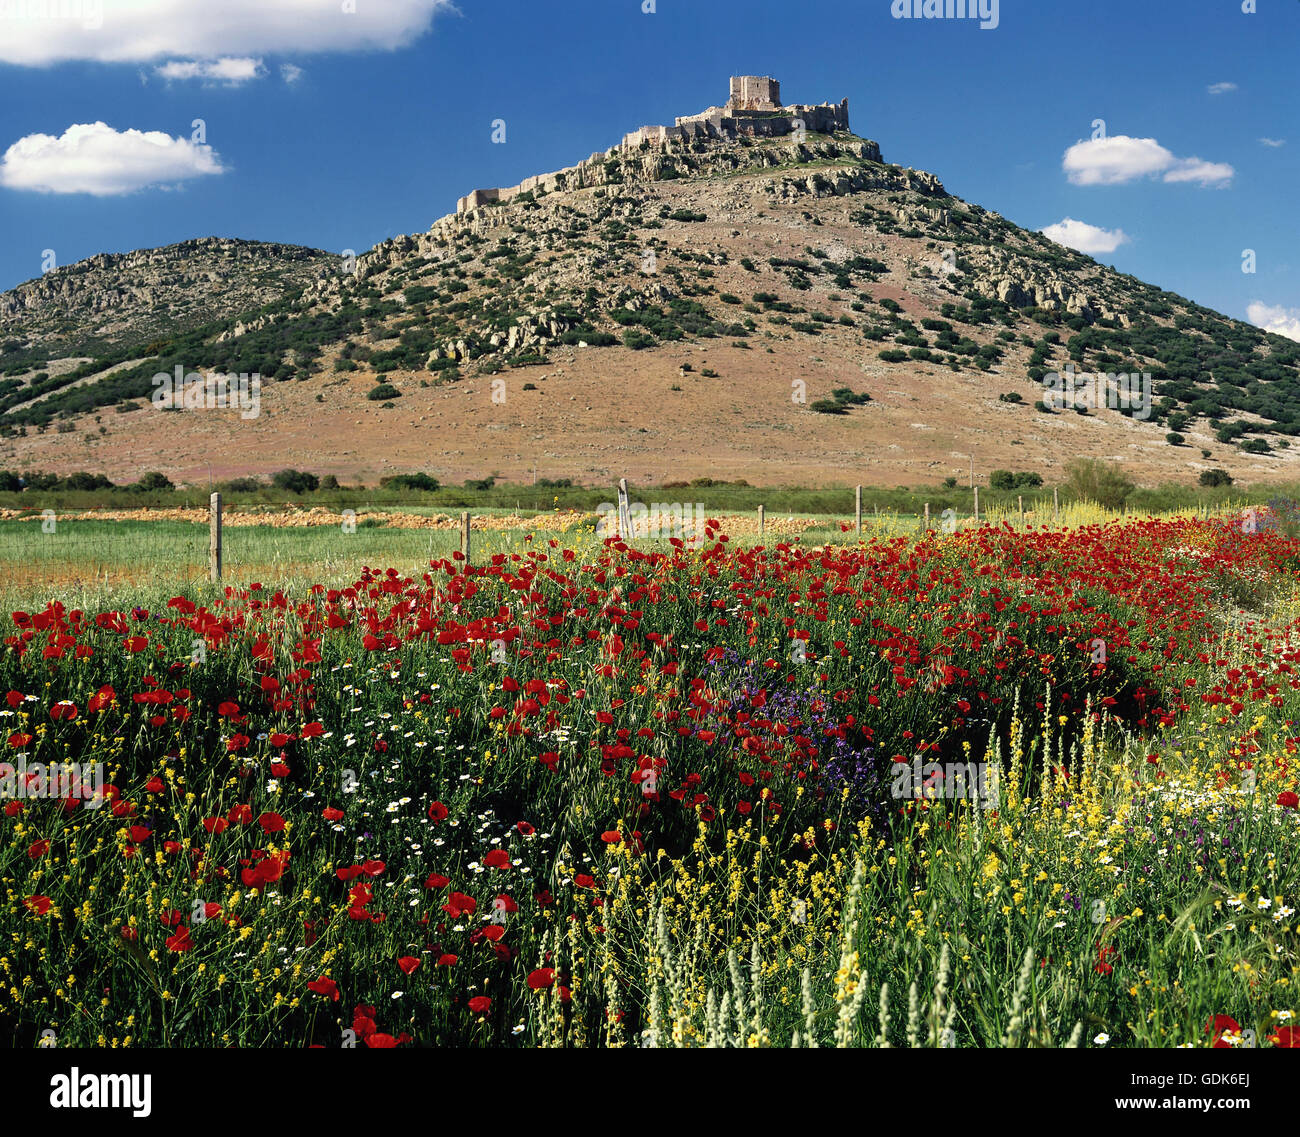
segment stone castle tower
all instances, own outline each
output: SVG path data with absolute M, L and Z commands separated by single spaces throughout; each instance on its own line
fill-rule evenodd
M 774 110 L 782 107 L 779 81 L 768 77 L 742 76 L 733 76 L 730 80 L 730 97 L 727 106 L 732 109 L 749 110 Z

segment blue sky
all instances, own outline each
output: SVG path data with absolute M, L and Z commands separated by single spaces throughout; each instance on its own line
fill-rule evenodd
M 799 4 L 731 0 L 382 0 L 336 0 L 98 0 L 0 0 L 0 289 L 37 276 L 48 248 L 61 266 L 91 255 L 219 235 L 361 251 L 389 236 L 424 230 L 471 188 L 506 185 L 577 161 L 612 145 L 628 130 L 724 102 L 730 74 L 768 74 L 780 79 L 786 102 L 849 101 L 854 132 L 880 142 L 886 160 L 931 171 L 954 193 L 1036 230 L 1073 219 L 1069 239 L 1124 241 L 1096 259 L 1221 311 L 1300 336 L 1300 252 L 1295 203 L 1300 179 L 1300 3 L 1258 0 L 1249 14 L 1240 0 L 1052 0 L 1000 0 L 995 29 L 970 19 L 895 18 L 901 0 L 806 0 Z M 506 143 L 491 141 L 495 119 L 506 121 Z M 1246 249 L 1255 250 L 1256 273 L 1241 272 Z

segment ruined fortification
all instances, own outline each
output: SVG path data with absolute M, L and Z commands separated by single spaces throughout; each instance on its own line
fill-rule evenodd
M 808 132 L 826 134 L 849 130 L 847 98 L 838 104 L 802 105 L 782 105 L 779 81 L 769 77 L 732 76 L 727 104 L 691 116 L 677 117 L 673 126 L 645 126 L 624 136 L 620 144 L 606 152 L 598 152 L 576 166 L 528 178 L 515 187 L 476 190 L 457 201 L 458 215 L 487 204 L 506 201 L 522 193 L 580 187 L 589 183 L 588 171 L 625 152 L 648 147 L 661 147 L 673 140 L 735 139 L 739 136 L 774 137 Z

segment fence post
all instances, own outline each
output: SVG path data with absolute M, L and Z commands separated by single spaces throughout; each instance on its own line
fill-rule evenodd
M 765 529 L 765 506 L 762 504 L 758 504 L 758 534 L 761 539 L 764 535 Z
M 974 489 L 974 521 L 977 528 L 979 525 L 979 488 L 977 485 Z
M 930 507 L 928 501 L 924 505 L 924 532 L 930 532 Z
M 1053 490 L 1054 508 L 1054 523 L 1059 525 L 1059 489 L 1055 486 Z
M 627 482 L 625 478 L 620 478 L 618 485 L 619 536 L 625 541 L 632 538 Z
M 859 539 L 862 537 L 862 485 L 857 485 L 855 492 L 855 515 L 856 533 Z
M 466 568 L 470 566 L 471 554 L 471 529 L 470 514 L 467 510 L 461 513 L 461 550 L 464 556 Z
M 214 491 L 210 497 L 210 527 L 209 560 L 210 580 L 214 583 L 220 582 L 222 574 L 222 494 Z
M 1018 494 L 1019 523 L 1023 529 L 1024 523 L 1024 517 L 1023 496 Z

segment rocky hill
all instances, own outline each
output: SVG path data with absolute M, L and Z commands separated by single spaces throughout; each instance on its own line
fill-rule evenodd
M 540 188 L 442 218 L 426 233 L 389 240 L 350 263 L 309 250 L 212 240 L 77 264 L 0 297 L 0 467 L 102 471 L 121 481 L 153 468 L 179 479 L 267 472 L 289 466 L 369 481 L 387 473 L 422 470 L 455 482 L 469 477 L 663 480 L 701 476 L 765 483 L 922 485 L 975 468 L 1039 472 L 1048 479 L 1074 454 L 1118 459 L 1142 482 L 1194 481 L 1199 471 L 1218 466 L 1247 482 L 1295 475 L 1300 429 L 1300 346 L 1123 275 L 953 195 L 931 174 L 884 163 L 876 144 L 851 133 L 677 139 L 612 150 L 582 166 L 581 184 Z M 157 411 L 149 404 L 153 375 L 177 368 L 262 375 L 260 414 L 221 410 Z M 1082 373 L 1151 375 L 1147 407 L 1052 403 L 1044 385 L 1069 366 Z
M 119 254 L 102 254 L 52 271 L 0 295 L 0 340 L 21 339 L 27 349 L 51 358 L 52 353 L 112 349 L 146 344 L 155 336 L 165 337 L 262 306 L 332 270 L 336 259 L 322 252 L 295 246 L 211 237 L 192 240 L 163 248 Z

